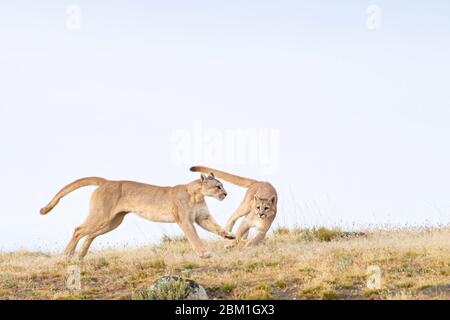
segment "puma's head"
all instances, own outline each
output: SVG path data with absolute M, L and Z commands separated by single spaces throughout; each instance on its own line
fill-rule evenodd
M 224 188 L 221 182 L 215 178 L 214 174 L 212 173 L 207 174 L 209 175 L 201 174 L 201 191 L 204 196 L 208 196 L 213 197 L 221 201 L 227 196 L 227 193 Z
M 252 209 L 253 213 L 260 217 L 262 219 L 264 219 L 271 216 L 275 213 L 274 207 L 275 203 L 275 196 L 273 196 L 269 199 L 262 199 L 255 195 Z

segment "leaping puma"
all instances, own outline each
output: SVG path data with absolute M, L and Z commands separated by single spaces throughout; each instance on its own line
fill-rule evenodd
M 229 247 L 236 245 L 239 241 L 247 239 L 250 228 L 255 227 L 257 231 L 256 235 L 245 244 L 248 245 L 256 245 L 264 238 L 272 223 L 275 218 L 277 211 L 277 202 L 278 198 L 276 190 L 270 183 L 246 178 L 238 176 L 214 169 L 201 166 L 194 166 L 189 169 L 195 172 L 210 172 L 219 178 L 247 189 L 244 199 L 236 211 L 230 217 L 224 229 L 231 232 L 236 220 L 243 216 L 247 216 L 240 225 L 236 234 L 236 239 Z
M 128 213 L 133 212 L 142 217 L 149 220 L 159 222 L 177 223 L 183 231 L 194 250 L 200 257 L 206 258 L 211 255 L 200 239 L 194 226 L 194 222 L 206 230 L 217 234 L 225 238 L 234 239 L 233 235 L 221 227 L 209 213 L 204 197 L 208 196 L 213 197 L 221 201 L 228 195 L 221 182 L 215 178 L 213 174 L 201 174 L 201 178 L 186 184 L 182 184 L 171 187 L 163 187 L 131 181 L 111 181 L 97 177 L 82 178 L 67 185 L 57 193 L 47 206 L 41 209 L 40 213 L 44 215 L 51 211 L 58 203 L 60 199 L 69 193 L 79 188 L 87 186 L 97 186 L 91 197 L 90 212 L 84 223 L 75 229 L 72 237 L 65 250 L 67 256 L 72 257 L 80 239 L 86 237 L 79 255 L 80 259 L 86 255 L 93 240 L 98 236 L 106 233 L 118 227 Z

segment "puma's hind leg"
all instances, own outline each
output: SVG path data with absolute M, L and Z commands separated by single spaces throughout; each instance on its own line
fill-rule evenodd
M 76 229 L 71 240 L 64 251 L 68 257 L 72 257 L 75 252 L 78 243 L 80 239 L 86 236 L 88 237 L 85 241 L 83 248 L 89 247 L 88 243 L 90 244 L 93 240 L 92 236 L 102 228 L 108 228 L 118 220 L 114 220 L 117 215 L 113 211 L 120 197 L 120 190 L 117 190 L 118 186 L 112 185 L 114 186 L 102 186 L 95 190 L 91 197 L 90 206 L 90 211 L 84 223 Z M 118 225 L 102 233 L 108 232 L 118 226 Z M 123 215 L 119 223 L 123 220 Z M 83 251 L 87 251 L 87 249 Z
M 118 227 L 122 222 L 124 218 L 127 213 L 125 212 L 121 212 L 116 214 L 110 219 L 101 224 L 100 224 L 95 227 L 90 227 L 90 231 L 87 235 L 79 254 L 79 258 L 82 259 L 87 253 L 91 244 L 95 238 L 101 235 L 111 231 Z
M 74 255 L 76 248 L 77 245 L 81 238 L 82 238 L 87 234 L 86 232 L 86 228 L 85 224 L 78 226 L 74 231 L 71 239 L 67 245 L 64 251 L 64 254 L 69 258 L 70 258 Z

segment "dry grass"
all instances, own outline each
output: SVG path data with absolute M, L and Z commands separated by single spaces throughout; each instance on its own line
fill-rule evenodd
M 0 253 L 0 299 L 131 299 L 162 275 L 177 274 L 197 281 L 204 286 L 211 298 L 230 299 L 450 299 L 450 227 L 415 230 L 370 230 L 362 234 L 344 233 L 323 228 L 310 230 L 278 228 L 258 247 L 227 250 L 223 248 L 225 241 L 221 240 L 208 243 L 214 255 L 211 259 L 202 260 L 196 257 L 184 239 L 171 239 L 167 237 L 158 245 L 126 250 L 122 249 L 108 249 L 90 253 L 80 265 L 82 288 L 77 291 L 65 290 L 66 270 L 70 263 L 61 256 L 37 252 L 26 252 Z M 370 265 L 378 265 L 382 272 L 381 288 L 369 290 L 366 285 L 367 269 Z

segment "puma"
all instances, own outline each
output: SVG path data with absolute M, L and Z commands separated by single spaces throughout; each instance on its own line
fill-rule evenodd
M 196 253 L 203 258 L 207 258 L 211 255 L 199 237 L 194 226 L 194 222 L 204 229 L 229 239 L 234 239 L 233 235 L 221 227 L 210 214 L 205 201 L 205 196 L 213 197 L 221 201 L 228 195 L 221 182 L 215 178 L 213 174 L 201 174 L 200 178 L 189 183 L 177 185 L 172 187 L 163 187 L 131 181 L 111 181 L 97 177 L 82 178 L 67 185 L 56 194 L 49 204 L 40 210 L 41 215 L 47 214 L 54 208 L 62 197 L 79 188 L 87 186 L 97 186 L 91 197 L 90 212 L 84 223 L 75 229 L 72 237 L 65 250 L 67 256 L 72 257 L 81 238 L 86 237 L 78 257 L 83 258 L 87 253 L 92 241 L 98 236 L 106 233 L 118 227 L 128 213 L 133 212 L 141 217 L 152 221 L 178 224 Z
M 224 229 L 231 232 L 236 221 L 241 217 L 245 216 L 245 218 L 238 228 L 235 241 L 226 247 L 231 247 L 239 243 L 241 240 L 246 241 L 251 228 L 256 228 L 257 232 L 255 236 L 246 242 L 247 246 L 255 245 L 263 240 L 272 223 L 275 218 L 277 211 L 277 202 L 278 198 L 276 190 L 270 183 L 246 178 L 238 176 L 221 171 L 206 167 L 198 166 L 194 166 L 189 169 L 194 172 L 210 172 L 220 179 L 227 181 L 247 189 L 244 199 L 236 211 L 230 217 Z

